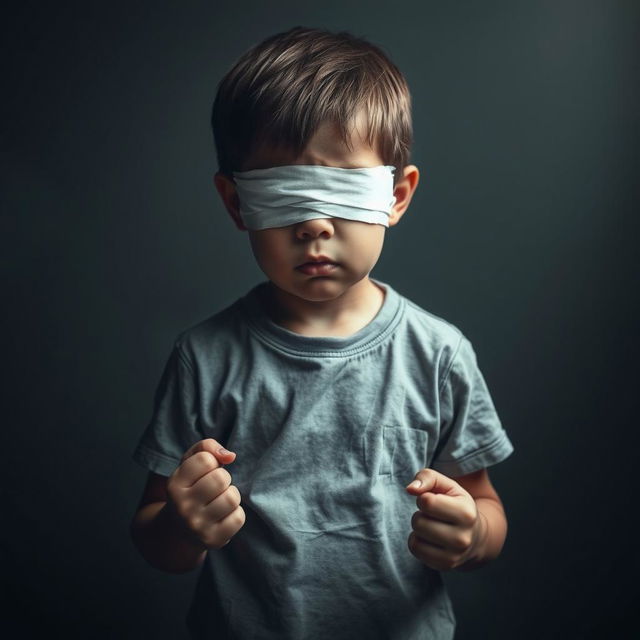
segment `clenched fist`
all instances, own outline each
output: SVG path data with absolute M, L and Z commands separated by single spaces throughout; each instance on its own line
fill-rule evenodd
M 240 504 L 241 498 L 239 490 L 231 484 L 232 480 L 231 475 L 222 465 L 229 464 L 235 460 L 236 454 L 225 450 L 216 440 L 209 438 L 197 442 L 183 455 L 181 463 L 168 479 L 167 486 L 167 507 L 173 518 L 180 522 L 195 541 L 207 548 L 218 549 L 226 545 L 245 523 L 246 515 Z
M 408 491 L 417 496 L 416 501 L 419 510 L 414 513 L 411 519 L 412 531 L 408 539 L 408 546 L 411 553 L 429 567 L 441 571 L 448 571 L 464 564 L 471 556 L 481 536 L 481 522 L 474 498 L 459 484 L 451 478 L 432 469 L 426 468 L 416 473 L 416 480 L 407 487 Z M 419 486 L 414 486 L 417 480 Z

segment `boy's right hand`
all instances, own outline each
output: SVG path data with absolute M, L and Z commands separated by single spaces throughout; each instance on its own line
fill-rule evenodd
M 241 497 L 239 490 L 231 484 L 232 478 L 228 471 L 221 466 L 232 463 L 237 455 L 232 452 L 221 453 L 217 450 L 223 447 L 216 440 L 209 438 L 197 442 L 183 455 L 181 463 L 168 479 L 167 486 L 167 506 L 171 515 L 182 524 L 197 541 L 205 547 L 218 549 L 226 545 L 245 523 L 245 512 L 240 505 Z

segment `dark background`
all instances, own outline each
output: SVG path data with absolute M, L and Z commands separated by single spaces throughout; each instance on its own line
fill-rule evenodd
M 637 446 L 638 281 L 637 234 L 639 3 L 632 1 L 351 2 L 324 0 L 304 8 L 300 2 L 246 3 L 183 2 L 23 3 L 4 15 L 1 182 L 5 408 L 3 412 L 2 521 L 3 626 L 23 638 L 56 631 L 83 638 L 186 638 L 183 619 L 198 574 L 169 575 L 149 567 L 133 547 L 127 530 L 147 476 L 129 457 L 150 416 L 153 393 L 176 334 L 230 304 L 263 277 L 242 234 L 226 215 L 211 179 L 217 167 L 208 119 L 217 84 L 240 54 L 267 35 L 298 25 L 345 29 L 381 45 L 407 76 L 413 96 L 415 143 L 412 160 L 421 170 L 421 183 L 400 225 L 389 230 L 381 259 L 372 273 L 424 308 L 454 323 L 470 338 L 515 453 L 489 472 L 506 508 L 510 530 L 500 559 L 476 573 L 445 573 L 458 620 L 457 639 L 624 637 L 624 620 L 631 621 L 632 592 L 626 579 L 637 561 L 633 475 Z

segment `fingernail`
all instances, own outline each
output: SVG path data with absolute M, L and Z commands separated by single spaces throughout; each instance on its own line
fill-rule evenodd
M 231 454 L 232 452 L 228 450 L 223 447 L 221 447 L 216 451 L 222 455 Z
M 421 485 L 422 484 L 420 480 L 416 480 L 409 484 L 407 488 L 412 488 L 416 489 L 420 487 Z

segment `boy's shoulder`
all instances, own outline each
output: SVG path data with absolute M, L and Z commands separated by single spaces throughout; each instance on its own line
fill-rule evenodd
M 450 321 L 426 309 L 405 295 L 400 294 L 405 301 L 406 311 L 406 325 L 409 335 L 415 336 L 420 339 L 421 343 L 427 343 L 434 347 L 447 347 L 457 349 L 462 341 L 467 339 L 461 329 Z
M 211 315 L 189 326 L 178 333 L 174 341 L 176 348 L 189 360 L 193 362 L 202 357 L 206 357 L 213 352 L 220 354 L 220 350 L 241 340 L 242 326 L 239 318 L 241 297 L 215 312 Z
M 412 362 L 419 363 L 419 370 L 431 369 L 437 371 L 441 386 L 449 377 L 451 371 L 455 368 L 464 372 L 474 363 L 476 358 L 474 349 L 470 340 L 456 324 L 424 308 L 404 295 L 406 310 L 405 314 L 406 318 L 404 336 L 405 352 Z

